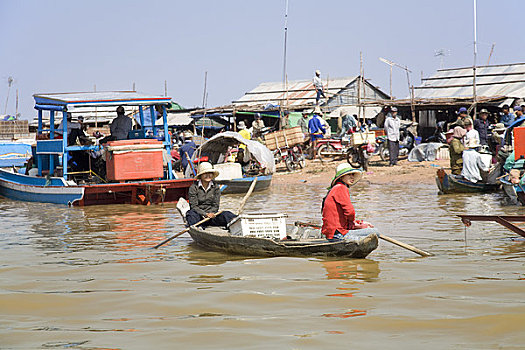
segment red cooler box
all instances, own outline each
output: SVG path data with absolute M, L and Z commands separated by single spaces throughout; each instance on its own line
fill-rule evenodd
M 524 157 L 525 157 L 525 127 L 517 127 L 513 129 L 514 137 L 514 145 L 515 159 L 516 161 Z
M 163 145 L 161 141 L 155 140 L 146 140 L 140 139 L 138 140 L 124 140 L 107 142 L 106 151 L 106 163 L 107 179 L 111 181 L 117 181 L 162 178 L 163 176 Z

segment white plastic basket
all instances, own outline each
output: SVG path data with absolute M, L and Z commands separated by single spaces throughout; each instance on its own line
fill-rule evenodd
M 268 213 L 262 213 L 258 214 L 244 214 L 236 218 L 230 222 L 229 226 L 230 234 L 238 236 L 248 236 L 260 238 L 271 238 L 284 239 L 286 236 L 286 222 L 285 220 L 286 214 Z

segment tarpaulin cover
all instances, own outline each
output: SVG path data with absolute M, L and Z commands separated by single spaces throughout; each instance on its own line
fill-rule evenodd
M 408 156 L 408 161 L 414 162 L 427 161 L 436 161 L 437 150 L 445 145 L 441 143 L 425 143 L 418 145 L 412 149 Z
M 201 151 L 197 149 L 192 156 L 192 160 L 196 158 L 199 154 L 208 156 L 211 163 L 216 164 L 221 154 L 225 154 L 227 151 L 229 146 L 234 146 L 240 143 L 245 144 L 249 153 L 260 163 L 262 168 L 265 168 L 265 175 L 275 173 L 275 163 L 273 153 L 265 146 L 259 142 L 245 139 L 238 133 L 229 131 L 217 134 L 208 140 L 200 147 Z

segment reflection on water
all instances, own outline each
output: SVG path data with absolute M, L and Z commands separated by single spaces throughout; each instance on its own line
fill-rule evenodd
M 435 254 L 432 258 L 423 258 L 384 241 L 367 259 L 260 258 L 236 256 L 202 250 L 185 234 L 156 250 L 150 247 L 185 228 L 173 205 L 143 207 L 127 205 L 73 208 L 0 199 L 0 213 L 3 223 L 0 238 L 0 308 L 2 316 L 0 335 L 2 348 L 26 349 L 57 348 L 97 349 L 110 348 L 166 348 L 175 345 L 181 348 L 297 348 L 304 349 L 339 348 L 350 343 L 356 348 L 379 348 L 388 342 L 390 348 L 418 348 L 423 344 L 439 344 L 438 348 L 475 348 L 520 347 L 525 341 L 521 326 L 525 320 L 525 304 L 521 301 L 524 281 L 525 242 L 495 223 L 474 223 L 466 232 L 456 215 L 461 213 L 523 215 L 523 207 L 501 207 L 499 194 L 438 196 L 435 186 L 423 185 L 398 186 L 369 184 L 363 181 L 351 190 L 358 218 L 373 222 L 382 232 Z M 269 191 L 252 194 L 245 211 L 286 212 L 288 224 L 298 220 L 321 222 L 320 203 L 326 192 L 325 185 L 273 185 Z M 222 207 L 237 210 L 243 195 L 223 196 Z

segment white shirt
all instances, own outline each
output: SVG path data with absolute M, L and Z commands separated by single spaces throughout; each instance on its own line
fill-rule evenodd
M 473 139 L 477 139 L 478 143 L 480 143 L 479 133 L 477 130 L 473 129 L 472 129 L 467 132 L 465 137 L 464 140 L 464 145 L 468 145 L 469 140 Z
M 324 89 L 323 88 L 323 86 L 321 78 L 317 76 L 315 76 L 313 80 L 313 84 L 315 88 L 315 89 L 320 90 Z
M 399 117 L 393 117 L 393 116 L 389 114 L 385 121 L 384 128 L 385 132 L 389 141 L 399 141 L 400 139 L 400 121 Z
M 463 166 L 461 174 L 464 178 L 471 182 L 476 183 L 482 179 L 480 174 L 480 170 L 487 171 L 489 170 L 489 166 L 484 162 L 480 153 L 473 149 L 465 149 L 462 154 L 463 162 Z

